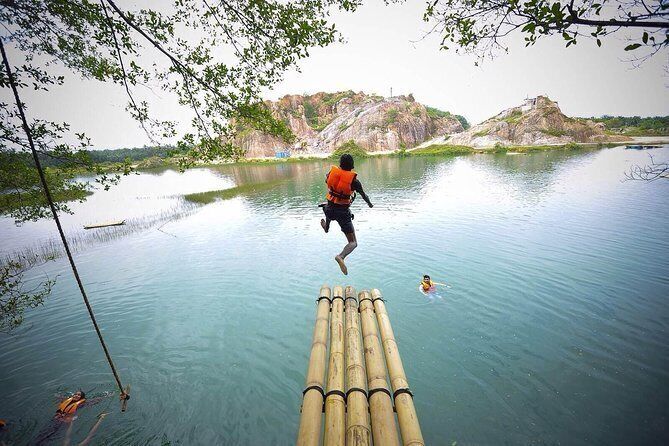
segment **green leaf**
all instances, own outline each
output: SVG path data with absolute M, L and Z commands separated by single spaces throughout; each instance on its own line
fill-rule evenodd
M 626 49 L 623 50 L 627 51 L 631 51 L 636 49 L 642 46 L 641 44 L 637 43 L 633 44 L 631 44 L 624 48 Z
M 648 40 L 648 36 L 649 37 L 647 32 L 644 32 L 642 39 L 643 43 L 646 44 L 647 44 Z
M 602 44 L 600 39 L 596 39 L 597 46 L 600 47 L 601 47 Z

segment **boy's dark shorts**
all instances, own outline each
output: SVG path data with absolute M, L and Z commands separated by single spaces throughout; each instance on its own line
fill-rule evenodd
M 346 234 L 354 232 L 354 227 L 352 221 L 352 215 L 349 208 L 344 206 L 338 206 L 327 203 L 323 208 L 323 212 L 328 219 L 337 221 L 342 231 Z

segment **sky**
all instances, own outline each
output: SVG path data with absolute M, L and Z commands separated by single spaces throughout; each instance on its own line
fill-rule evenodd
M 636 69 L 628 60 L 630 54 L 622 51 L 626 43 L 622 35 L 604 38 L 602 48 L 597 48 L 594 42 L 583 39 L 575 46 L 566 49 L 561 37 L 545 38 L 527 49 L 519 34 L 508 39 L 509 52 L 475 65 L 476 57 L 439 50 L 437 36 L 423 37 L 428 25 L 422 21 L 425 2 L 409 1 L 402 5 L 385 5 L 381 0 L 371 0 L 354 13 L 336 13 L 331 17 L 347 42 L 312 50 L 310 57 L 299 64 L 300 70 L 286 73 L 283 81 L 265 93 L 265 99 L 277 99 L 282 95 L 350 90 L 389 96 L 391 87 L 394 95 L 412 93 L 418 102 L 464 116 L 472 123 L 480 122 L 504 109 L 520 104 L 524 98 L 545 95 L 558 102 L 563 112 L 569 116 L 632 115 L 648 116 L 669 115 L 669 50 L 665 49 Z M 68 77 L 66 84 L 47 93 L 26 92 L 24 101 L 30 104 L 30 116 L 69 122 L 73 128 L 86 133 L 96 148 L 138 147 L 149 143 L 148 138 L 125 111 L 126 98 L 122 87 Z M 157 91 L 156 96 L 163 100 L 162 111 L 172 119 L 187 123 L 191 118 L 163 93 Z

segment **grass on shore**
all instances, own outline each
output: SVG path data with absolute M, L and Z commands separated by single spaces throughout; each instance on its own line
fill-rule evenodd
M 474 153 L 475 151 L 472 147 L 459 145 L 436 144 L 425 147 L 413 150 L 407 153 L 411 155 L 421 156 L 444 155 L 460 155 Z
M 243 195 L 251 195 L 272 189 L 284 181 L 283 179 L 266 182 L 246 184 L 226 189 L 209 191 L 197 193 L 188 194 L 184 196 L 185 200 L 193 203 L 202 204 L 209 204 L 217 200 L 226 200 Z

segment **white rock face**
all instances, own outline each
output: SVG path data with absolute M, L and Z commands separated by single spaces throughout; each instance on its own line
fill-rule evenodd
M 369 152 L 408 149 L 434 137 L 464 131 L 458 118 L 447 113 L 439 113 L 416 102 L 412 95 L 387 98 L 349 91 L 336 93 L 319 93 L 308 96 L 292 95 L 286 96 L 275 102 L 267 102 L 276 118 L 282 120 L 289 126 L 296 137 L 297 142 L 290 147 L 280 139 L 255 131 L 242 132 L 235 142 L 245 151 L 247 157 L 274 156 L 276 151 L 291 149 L 294 154 L 330 153 L 343 144 L 352 140 Z
M 526 100 L 522 105 L 505 110 L 493 117 L 462 132 L 452 136 L 447 142 L 449 144 L 476 147 L 488 147 L 500 144 L 507 146 L 540 145 L 557 145 L 573 142 L 582 143 L 607 141 L 612 138 L 605 134 L 603 125 L 588 120 L 571 118 L 564 115 L 559 108 L 557 103 L 544 96 L 538 97 Z

